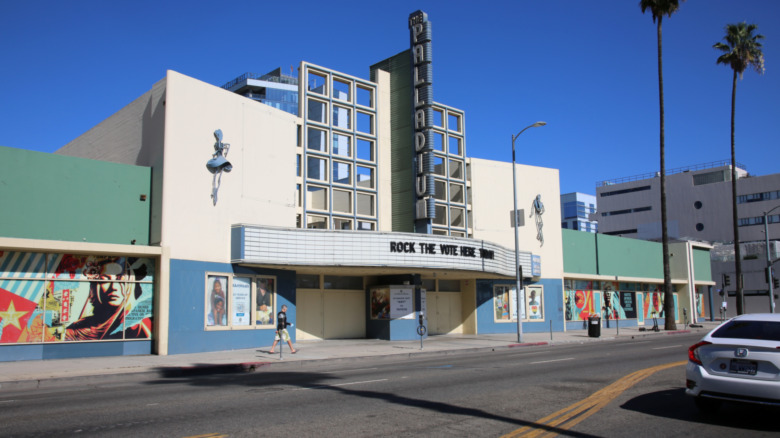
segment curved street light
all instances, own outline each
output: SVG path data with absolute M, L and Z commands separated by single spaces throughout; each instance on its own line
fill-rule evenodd
M 516 164 L 515 141 L 523 132 L 530 128 L 545 126 L 547 122 L 539 121 L 524 128 L 517 134 L 512 136 L 512 166 L 513 182 L 514 204 L 513 217 L 514 221 L 515 253 L 516 289 L 517 333 L 517 342 L 521 344 L 523 331 L 522 328 L 522 317 L 520 309 L 521 304 L 520 299 L 520 292 L 522 280 L 522 269 L 519 264 L 519 250 L 517 197 L 516 172 Z

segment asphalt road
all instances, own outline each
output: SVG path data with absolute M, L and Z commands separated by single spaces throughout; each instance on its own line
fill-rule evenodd
M 729 405 L 717 416 L 701 416 L 683 391 L 687 347 L 697 341 L 701 334 L 639 338 L 632 340 L 500 349 L 487 353 L 440 356 L 410 360 L 381 358 L 333 364 L 318 363 L 288 372 L 278 370 L 247 373 L 180 376 L 141 382 L 119 376 L 112 383 L 0 394 L 0 436 L 153 436 L 176 437 L 336 436 L 343 437 L 386 436 L 446 437 L 459 436 L 597 436 L 601 437 L 648 436 L 778 436 L 777 410 Z

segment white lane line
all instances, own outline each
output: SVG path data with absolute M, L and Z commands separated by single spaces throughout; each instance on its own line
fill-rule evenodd
M 0 403 L 10 403 L 15 402 L 15 400 L 0 400 Z
M 376 367 L 372 367 L 374 368 L 362 368 L 358 369 L 340 370 L 326 372 L 326 374 L 332 374 L 341 373 L 352 372 L 361 371 L 374 370 L 379 369 Z
M 542 361 L 532 362 L 529 364 L 541 364 L 555 362 L 566 361 L 573 360 L 576 358 L 563 358 L 565 359 L 561 359 Z
M 673 348 L 678 348 L 683 346 L 681 345 L 672 345 L 674 346 L 669 346 L 659 347 L 651 348 L 654 350 L 668 349 Z
M 382 382 L 390 379 L 377 379 L 379 380 L 374 380 L 355 382 L 344 383 L 340 384 L 324 385 L 302 388 L 295 388 L 291 391 L 297 391 L 317 389 L 337 387 L 369 383 Z

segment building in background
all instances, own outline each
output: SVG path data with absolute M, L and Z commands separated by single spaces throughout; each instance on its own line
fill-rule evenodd
M 561 228 L 566 229 L 575 230 L 594 233 L 598 233 L 598 221 L 595 214 L 597 210 L 596 196 L 577 192 L 563 194 L 560 198 L 562 215 L 561 219 Z
M 730 285 L 720 284 L 729 303 L 728 308 L 735 309 L 736 279 L 734 273 L 731 167 L 729 162 L 722 161 L 669 170 L 667 177 L 668 230 L 670 239 L 699 241 L 713 244 L 713 277 L 720 279 L 730 274 Z M 780 238 L 780 189 L 780 173 L 763 176 L 751 176 L 743 165 L 738 164 L 737 197 L 740 237 L 742 247 L 746 312 L 769 312 L 768 284 L 764 273 L 767 265 L 766 236 L 764 232 L 764 213 L 772 212 L 766 216 L 771 260 L 778 257 L 777 242 Z M 646 174 L 600 182 L 597 186 L 599 233 L 656 241 L 661 241 L 660 206 L 660 177 L 655 174 Z

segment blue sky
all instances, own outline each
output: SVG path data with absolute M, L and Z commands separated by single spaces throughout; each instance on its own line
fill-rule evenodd
M 541 119 L 549 125 L 527 131 L 517 141 L 519 163 L 560 169 L 562 192 L 594 193 L 598 181 L 658 171 L 659 162 L 656 28 L 649 13 L 642 14 L 636 0 L 606 0 L 599 2 L 559 0 L 466 1 L 462 0 L 289 2 L 279 1 L 151 1 L 147 0 L 79 1 L 0 0 L 0 145 L 52 153 L 143 94 L 170 69 L 218 86 L 246 72 L 265 73 L 280 66 L 287 71 L 303 60 L 367 79 L 370 65 L 409 48 L 408 15 L 422 8 L 433 24 L 434 100 L 466 111 L 467 155 L 511 162 L 511 135 Z M 690 0 L 682 3 L 679 13 L 663 20 L 667 169 L 730 159 L 731 69 L 714 63 L 719 54 L 711 45 L 722 40 L 725 24 L 744 21 L 757 24 L 765 39 L 766 74 L 747 71 L 737 87 L 736 159 L 755 175 L 780 173 L 780 0 Z

